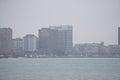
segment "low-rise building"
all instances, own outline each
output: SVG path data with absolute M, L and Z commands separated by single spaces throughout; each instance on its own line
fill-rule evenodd
M 101 43 L 88 43 L 80 44 L 76 44 L 73 51 L 74 54 L 72 55 L 79 56 L 84 56 L 86 57 L 89 56 L 87 57 L 92 56 L 99 56 L 104 54 L 104 47 L 105 49 L 104 44 L 103 42 Z

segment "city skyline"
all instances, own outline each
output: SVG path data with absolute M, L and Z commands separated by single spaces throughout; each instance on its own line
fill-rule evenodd
M 109 43 L 109 44 L 106 44 L 106 42 L 105 41 L 99 41 L 99 42 L 79 42 L 79 43 L 76 43 L 73 41 L 73 47 L 75 44 L 85 44 L 86 43 L 87 44 L 87 43 L 101 43 L 101 42 L 104 42 L 105 45 L 119 45 L 119 35 L 118 34 L 120 34 L 117 32 L 117 40 L 118 42 L 115 43 Z M 23 39 L 26 35 L 35 35 L 38 38 L 39 37 L 39 31 L 40 29 L 44 29 L 44 28 L 50 28 L 51 26 L 48 27 L 44 27 L 37 30 L 38 33 L 37 33 L 37 35 L 33 33 L 27 33 L 22 36 L 16 36 L 16 37 L 12 36 L 12 39 L 17 39 L 17 38 Z M 14 35 L 14 31 L 13 28 L 10 27 L 2 27 L 2 28 L 11 28 L 13 30 L 13 33 L 12 34 Z M 67 26 L 67 25 L 55 25 L 55 26 Z M 118 28 L 120 28 L 120 27 L 117 27 L 117 30 L 118 30 Z M 70 25 L 68 25 L 69 27 Z M 73 40 L 75 39 L 73 38 Z M 72 35 L 73 35 L 73 34 Z M 73 37 L 74 37 L 74 36 Z
M 34 34 L 28 34 L 26 35 L 22 38 L 13 38 L 12 35 L 12 28 L 0 28 L 0 58 L 4 58 L 13 57 L 17 58 L 18 57 L 38 58 L 43 57 L 55 57 L 59 56 L 70 57 L 117 57 L 115 58 L 120 57 L 120 44 L 116 45 L 104 45 L 104 42 L 96 43 L 84 43 L 75 44 L 75 46 L 73 46 L 72 38 L 72 34 L 73 30 L 72 26 L 68 25 L 64 26 L 50 26 L 49 28 L 45 28 L 39 29 L 39 35 L 38 39 Z M 120 26 L 118 29 L 118 42 L 120 39 Z
M 73 43 L 98 43 L 104 40 L 105 44 L 117 44 L 118 42 L 118 28 L 120 25 L 120 9 L 119 11 L 120 5 L 120 0 L 73 0 L 50 0 L 52 1 L 46 0 L 11 0 L 13 1 L 5 0 L 1 0 L 0 3 L 0 13 L 1 11 L 0 18 L 0 27 L 11 27 L 13 30 L 13 38 L 26 36 L 24 35 L 29 34 L 36 34 L 34 35 L 38 36 L 38 29 L 40 29 L 46 27 L 57 25 L 72 25 L 73 27 Z

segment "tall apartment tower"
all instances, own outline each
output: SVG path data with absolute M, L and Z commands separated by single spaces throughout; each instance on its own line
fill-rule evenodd
M 120 45 L 120 27 L 118 27 L 118 45 Z
M 10 28 L 0 28 L 0 54 L 6 54 L 11 53 L 12 47 L 12 29 Z

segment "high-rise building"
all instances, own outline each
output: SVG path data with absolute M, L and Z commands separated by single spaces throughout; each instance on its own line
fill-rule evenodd
M 6 54 L 11 53 L 12 47 L 12 29 L 10 28 L 0 28 L 0 54 Z
M 56 48 L 57 43 L 57 39 L 56 41 L 57 37 L 56 39 L 57 35 L 57 30 L 55 30 L 48 28 L 41 28 L 43 29 L 39 30 L 39 49 L 41 50 L 48 51 L 52 51 L 56 49 L 57 47 Z
M 48 28 L 43 28 L 39 30 L 39 49 L 42 50 L 48 51 L 48 54 L 50 52 L 55 53 L 60 52 L 58 53 L 62 52 L 61 53 L 67 50 L 71 50 L 73 45 L 72 40 L 72 26 L 67 25 L 63 25 L 61 26 L 51 26 Z
M 120 45 L 120 27 L 118 27 L 118 45 Z
M 30 34 L 26 35 L 23 39 L 24 47 L 24 51 L 27 52 L 33 52 L 37 51 L 37 37 L 36 36 L 32 34 Z
M 57 43 L 58 47 L 59 49 L 66 50 L 71 50 L 73 46 L 72 35 L 72 26 L 70 25 L 63 25 L 59 26 L 50 26 L 51 29 L 54 29 L 58 31 L 58 36 L 57 34 L 58 38 L 57 36 L 58 40 L 58 43 L 57 41 L 58 44 Z

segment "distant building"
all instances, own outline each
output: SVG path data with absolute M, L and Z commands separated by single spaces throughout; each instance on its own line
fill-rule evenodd
M 74 53 L 75 51 L 74 55 L 81 56 L 99 56 L 104 55 L 104 50 L 105 52 L 104 48 L 105 50 L 104 43 L 102 42 L 100 43 L 88 43 L 80 44 L 76 44 L 74 48 Z
M 19 38 L 15 38 L 17 39 L 13 39 L 13 49 L 23 49 L 23 39 Z
M 30 53 L 37 51 L 37 37 L 36 36 L 32 34 L 30 34 L 26 35 L 23 39 L 24 47 L 24 51 L 28 53 L 29 53 L 32 52 Z
M 73 31 L 72 33 L 73 30 L 71 25 L 62 25 L 60 26 L 50 26 L 51 29 L 54 29 L 58 31 L 58 36 L 57 34 L 58 38 L 57 36 L 58 40 L 58 48 L 61 48 L 63 50 L 71 50 L 73 47 L 73 42 L 72 37 Z
M 19 38 L 15 38 L 14 40 L 13 38 L 13 52 L 15 56 L 23 56 L 23 39 Z
M 60 55 L 65 54 L 63 53 L 67 50 L 71 50 L 72 48 L 73 43 L 72 42 L 72 26 L 67 25 L 64 25 L 60 26 L 51 26 L 48 28 L 43 28 L 39 30 L 39 49 L 47 52 L 44 53 L 51 54 Z
M 107 48 L 109 52 L 109 55 L 113 57 L 120 57 L 120 46 L 118 45 L 108 45 Z
M 13 52 L 11 52 L 12 48 L 12 29 L 10 28 L 0 28 L 0 54 L 9 54 Z
M 39 30 L 39 50 L 45 51 L 44 52 L 45 54 L 49 54 L 53 52 L 53 51 L 57 49 L 57 30 L 55 30 L 48 28 L 43 28 Z
M 120 45 L 120 27 L 118 27 L 118 45 Z

